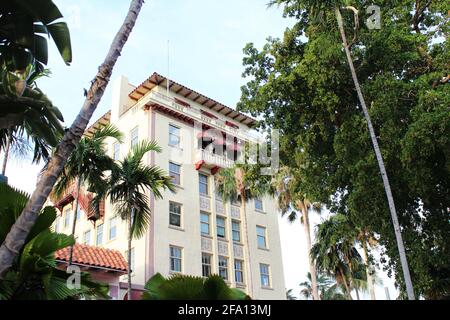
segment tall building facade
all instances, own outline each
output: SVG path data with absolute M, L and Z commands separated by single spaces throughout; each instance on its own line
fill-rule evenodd
M 277 212 L 274 200 L 268 197 L 253 199 L 246 204 L 246 219 L 243 219 L 244 209 L 239 202 L 225 203 L 216 191 L 214 177 L 220 168 L 232 166 L 240 154 L 242 143 L 251 138 L 248 133 L 255 120 L 186 87 L 155 73 L 138 87 L 129 84 L 127 77 L 120 77 L 114 84 L 112 109 L 88 129 L 87 134 L 110 122 L 123 132 L 125 137 L 122 144 L 112 140 L 107 142 L 108 154 L 116 160 L 123 159 L 133 146 L 141 140 L 155 140 L 162 149 L 162 153 L 150 153 L 145 156 L 144 164 L 159 166 L 168 172 L 176 185 L 176 193 L 165 191 L 162 200 L 155 199 L 148 193 L 152 215 L 149 229 L 145 236 L 132 242 L 132 280 L 134 292 L 138 295 L 147 280 L 158 272 L 165 276 L 176 274 L 203 276 L 218 274 L 224 278 L 229 285 L 245 291 L 255 299 L 285 299 L 285 288 Z M 89 196 L 81 196 L 77 224 L 76 238 L 78 243 L 115 250 L 127 257 L 127 223 L 115 215 L 114 207 L 107 198 L 100 218 L 94 223 L 88 208 Z M 74 200 L 67 198 L 55 201 L 61 212 L 54 227 L 60 232 L 70 233 Z M 123 299 L 126 293 L 127 275 L 122 275 L 117 283 L 110 283 L 113 298 Z

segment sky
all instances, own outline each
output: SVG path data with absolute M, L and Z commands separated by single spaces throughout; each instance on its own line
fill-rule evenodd
M 170 78 L 231 107 L 235 107 L 240 98 L 240 87 L 246 82 L 241 76 L 243 70 L 242 62 L 243 54 L 242 50 L 247 43 L 252 42 L 260 49 L 268 36 L 281 38 L 285 29 L 293 24 L 293 20 L 282 18 L 281 8 L 267 8 L 267 0 L 169 0 L 147 0 L 143 8 L 138 21 L 113 72 L 112 81 L 121 75 L 126 75 L 131 83 L 138 85 L 156 71 Z M 51 44 L 49 66 L 52 72 L 51 78 L 39 80 L 39 86 L 61 110 L 65 118 L 66 126 L 71 124 L 84 102 L 83 89 L 88 88 L 107 52 L 114 36 L 122 23 L 131 1 L 91 0 L 54 0 L 64 15 L 71 32 L 73 52 L 73 63 L 67 67 L 60 57 L 53 43 Z M 298 295 L 300 282 L 305 281 L 308 270 L 307 253 L 303 228 L 299 222 L 292 224 L 280 218 L 280 228 L 286 288 L 291 289 Z M 33 192 L 40 166 L 33 166 L 25 159 L 12 159 L 8 168 L 7 174 L 11 184 L 28 192 Z M 110 85 L 93 117 L 94 121 L 110 109 L 112 94 Z M 377 298 L 382 299 L 386 298 L 384 286 L 388 286 L 392 298 L 396 297 L 395 289 L 386 275 L 380 274 L 385 285 L 377 287 Z M 324 217 L 313 217 L 313 225 Z M 168 63 L 168 46 L 170 50 L 170 63 Z

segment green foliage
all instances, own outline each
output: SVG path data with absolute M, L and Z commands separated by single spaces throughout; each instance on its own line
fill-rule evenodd
M 229 288 L 223 279 L 217 275 L 213 275 L 207 278 L 182 275 L 174 275 L 167 279 L 162 276 L 161 274 L 157 273 L 145 285 L 145 291 L 142 297 L 143 300 L 249 300 L 250 298 L 243 292 L 237 289 Z
M 143 157 L 149 152 L 161 152 L 161 149 L 155 141 L 146 141 L 144 140 L 130 150 L 127 156 L 115 166 L 113 168 L 104 190 L 98 189 L 97 195 L 102 198 L 106 193 L 111 197 L 111 201 L 116 205 L 116 212 L 123 220 L 131 219 L 132 209 L 134 209 L 134 213 L 131 236 L 138 239 L 144 235 L 150 222 L 151 214 L 149 205 L 150 201 L 147 192 L 149 190 L 157 200 L 163 197 L 162 190 L 169 190 L 173 192 L 176 190 L 171 177 L 166 174 L 164 170 L 156 166 L 150 166 L 142 163 Z
M 0 61 L 7 71 L 16 73 L 26 69 L 30 64 L 38 71 L 43 71 L 43 66 L 47 64 L 48 60 L 48 46 L 46 36 L 53 39 L 60 53 L 66 64 L 69 64 L 72 60 L 72 54 L 70 36 L 66 22 L 57 21 L 64 17 L 52 0 L 37 0 L 33 1 L 19 0 L 11 0 L 0 5 Z
M 64 60 L 68 64 L 72 61 L 72 55 L 69 31 L 66 23 L 59 21 L 62 17 L 61 13 L 51 0 L 37 0 L 33 1 L 17 0 L 3 1 L 0 5 L 0 147 L 5 147 L 8 130 L 12 130 L 17 138 L 24 139 L 34 145 L 34 152 L 33 161 L 38 162 L 42 159 L 48 159 L 50 147 L 55 147 L 63 133 L 63 128 L 61 124 L 63 120 L 62 114 L 36 85 L 36 80 L 40 77 L 48 75 L 49 71 L 45 69 L 48 59 L 48 46 L 46 37 L 52 37 Z
M 114 160 L 109 157 L 105 148 L 107 139 L 110 138 L 114 139 L 121 143 L 124 135 L 115 127 L 111 125 L 106 125 L 89 136 L 84 136 L 71 154 L 66 163 L 62 173 L 54 187 L 54 195 L 58 198 L 62 196 L 70 185 L 79 179 L 82 186 L 87 184 L 87 191 L 94 193 L 103 188 L 106 183 L 106 173 L 114 168 L 115 164 Z M 94 202 L 92 208 L 99 218 L 99 203 Z
M 72 289 L 67 286 L 67 279 L 71 275 L 56 267 L 55 252 L 74 244 L 74 237 L 52 232 L 50 228 L 56 217 L 56 210 L 52 207 L 47 207 L 42 210 L 13 266 L 8 271 L 0 282 L 0 300 L 53 300 L 74 299 L 82 297 L 89 298 L 109 298 L 107 294 L 108 290 L 107 286 L 93 281 L 88 273 L 81 273 L 81 286 L 77 289 Z M 4 184 L 0 184 L 0 242 L 2 243 L 30 198 L 24 193 L 16 190 Z
M 450 226 L 448 212 L 450 205 L 450 162 L 449 151 L 450 83 L 440 81 L 450 74 L 450 46 L 446 35 L 449 30 L 448 10 L 442 2 L 432 2 L 424 11 L 422 1 L 417 9 L 415 0 L 376 2 L 382 9 L 382 29 L 369 31 L 365 25 L 367 1 L 354 1 L 342 4 L 355 6 L 360 12 L 357 38 L 351 49 L 355 66 L 369 109 L 389 177 L 398 213 L 416 293 L 426 298 L 448 298 L 450 273 Z M 379 236 L 379 242 L 388 258 L 382 261 L 386 270 L 394 275 L 400 290 L 404 290 L 400 262 L 385 193 L 364 117 L 361 111 L 332 11 L 334 4 L 312 9 L 311 1 L 295 0 L 274 1 L 285 8 L 285 16 L 296 17 L 296 24 L 285 31 L 283 39 L 270 39 L 260 51 L 249 43 L 244 50 L 244 77 L 248 77 L 238 108 L 264 120 L 260 124 L 260 129 L 275 128 L 280 130 L 280 158 L 282 164 L 302 171 L 302 191 L 310 198 L 325 204 L 332 212 L 345 214 L 357 228 Z M 344 24 L 348 35 L 353 34 L 353 15 L 343 10 Z
M 347 300 L 347 298 L 343 292 L 345 292 L 345 287 L 343 290 L 341 285 L 340 285 L 332 278 L 319 273 L 317 278 L 317 282 L 319 294 L 321 300 Z M 300 292 L 303 297 L 309 300 L 312 296 L 312 290 L 311 275 L 308 271 L 307 277 L 308 281 L 301 282 L 299 286 L 302 288 Z
M 240 201 L 244 200 L 246 202 L 252 199 L 262 197 L 265 195 L 274 193 L 271 183 L 271 176 L 262 176 L 260 173 L 261 168 L 259 165 L 245 164 L 237 164 L 231 168 L 222 168 L 217 174 L 215 178 L 216 189 L 218 194 L 226 201 Z

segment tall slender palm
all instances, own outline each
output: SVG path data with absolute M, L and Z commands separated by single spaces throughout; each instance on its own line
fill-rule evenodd
M 364 268 L 362 259 L 355 247 L 355 230 L 349 227 L 347 217 L 341 214 L 336 214 L 318 226 L 316 236 L 316 243 L 312 246 L 311 253 L 311 258 L 315 260 L 318 271 L 323 272 L 336 279 L 338 283 L 343 285 L 348 299 L 352 300 L 351 292 L 354 284 L 353 280 L 355 272 Z
M 350 46 L 347 42 L 343 21 L 340 9 L 336 4 L 335 11 L 336 17 L 344 48 L 355 86 L 362 109 L 368 125 L 370 135 L 384 185 L 385 191 L 387 197 L 395 234 L 404 278 L 406 286 L 406 289 L 409 300 L 414 300 L 415 296 L 406 255 L 400 227 L 393 196 L 383 158 L 381 153 L 376 135 L 366 103 L 361 89 L 354 65 L 350 50 Z M 351 7 L 345 7 L 352 10 L 357 13 L 357 10 Z M 355 16 L 355 21 L 358 21 L 358 15 Z
M 350 0 L 325 0 L 321 1 L 313 0 L 297 0 L 295 5 L 308 9 L 311 16 L 319 13 L 325 10 L 333 10 L 335 14 L 339 31 L 346 56 L 359 101 L 363 111 L 368 127 L 370 136 L 376 157 L 383 183 L 387 199 L 393 225 L 401 264 L 407 293 L 409 301 L 415 299 L 414 289 L 411 278 L 400 226 L 393 196 L 384 162 L 373 125 L 358 78 L 351 53 L 351 47 L 352 43 L 348 43 L 345 31 L 343 18 L 341 12 L 342 9 L 351 10 L 354 15 L 355 27 L 354 25 L 355 34 L 352 42 L 356 41 L 359 24 L 358 9 L 348 5 Z M 294 1 L 288 0 L 271 0 L 269 5 L 286 3 L 289 6 Z
M 124 135 L 115 127 L 110 124 L 96 131 L 90 136 L 84 136 L 73 152 L 70 156 L 65 165 L 63 172 L 54 187 L 54 195 L 59 199 L 73 183 L 77 183 L 75 202 L 75 206 L 72 224 L 72 235 L 75 236 L 77 218 L 79 207 L 79 196 L 83 185 L 87 184 L 87 190 L 95 193 L 97 189 L 104 184 L 105 176 L 106 172 L 112 170 L 115 161 L 109 157 L 105 147 L 105 143 L 108 138 L 112 138 L 121 143 Z M 73 249 L 73 244 L 70 249 L 69 261 L 69 265 L 72 265 Z
M 151 211 L 149 205 L 150 202 L 147 193 L 148 189 L 157 200 L 163 198 L 162 191 L 167 189 L 175 193 L 175 187 L 170 176 L 157 166 L 149 166 L 142 163 L 143 156 L 149 152 L 161 152 L 161 148 L 153 141 L 142 141 L 132 149 L 124 159 L 118 163 L 116 167 L 112 170 L 109 180 L 107 193 L 110 197 L 112 203 L 116 205 L 116 213 L 123 220 L 128 222 L 128 300 L 131 300 L 131 257 L 132 239 L 142 237 L 145 233 L 151 221 Z
M 126 17 L 115 37 L 104 61 L 99 68 L 85 99 L 84 103 L 77 117 L 65 134 L 58 146 L 55 153 L 50 162 L 47 169 L 40 180 L 28 203 L 7 236 L 0 248 L 0 280 L 5 271 L 9 269 L 18 253 L 23 246 L 30 231 L 37 219 L 40 211 L 48 197 L 57 179 L 63 170 L 66 161 L 80 140 L 107 87 L 115 65 L 129 36 L 135 25 L 143 4 L 145 0 L 132 0 Z
M 248 201 L 261 197 L 271 192 L 270 189 L 270 185 L 264 181 L 264 177 L 260 176 L 257 173 L 260 167 L 256 166 L 239 164 L 231 168 L 225 168 L 220 170 L 216 177 L 216 189 L 219 195 L 221 195 L 224 201 L 229 201 L 231 202 L 240 201 L 243 225 L 243 231 L 245 236 L 247 261 L 248 269 L 247 273 L 249 276 L 249 295 L 253 296 L 253 278 L 251 270 L 251 266 L 252 260 L 249 245 L 248 227 L 247 210 L 246 206 Z
M 314 300 L 320 300 L 315 264 L 309 255 L 312 245 L 309 215 L 310 211 L 320 213 L 320 205 L 313 203 L 307 199 L 302 191 L 301 186 L 300 176 L 298 172 L 292 169 L 285 167 L 280 169 L 278 174 L 273 180 L 274 187 L 277 193 L 277 200 L 278 206 L 281 211 L 282 216 L 287 215 L 290 222 L 293 222 L 299 219 L 304 228 L 307 245 L 308 258 L 312 285 L 312 295 Z

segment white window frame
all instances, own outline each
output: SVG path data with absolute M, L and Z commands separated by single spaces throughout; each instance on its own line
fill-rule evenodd
M 117 222 L 118 218 L 116 217 L 111 217 L 113 218 L 109 219 L 108 237 L 108 240 L 113 240 L 117 238 Z M 111 232 L 114 227 L 115 232 L 113 233 L 115 233 L 113 237 L 111 237 Z M 114 223 L 114 224 L 111 223 L 115 222 Z
M 169 248 L 169 268 L 171 273 L 182 273 L 183 269 L 183 248 L 176 246 L 170 245 Z M 172 261 L 179 261 L 180 270 L 175 270 L 171 267 L 174 266 L 175 268 L 175 264 L 176 263 L 172 264 Z M 179 250 L 180 255 L 178 256 L 173 255 L 172 253 L 172 249 L 177 250 Z
M 200 214 L 200 230 L 202 235 L 206 236 L 210 236 L 211 234 L 211 214 L 207 213 L 209 212 L 201 211 Z M 207 225 L 208 227 L 208 233 L 203 233 L 202 229 L 202 225 Z M 207 216 L 208 220 L 207 222 L 206 222 L 202 220 L 202 216 Z
M 260 263 L 260 277 L 261 287 L 266 288 L 271 288 L 272 284 L 271 277 L 271 268 L 269 264 Z M 263 267 L 266 267 L 267 269 L 267 273 L 263 273 Z M 267 284 L 265 284 L 265 281 L 263 281 L 267 279 Z
M 206 253 L 202 253 L 202 276 L 204 277 L 208 277 L 212 275 L 212 254 Z M 205 275 L 205 269 L 207 269 L 209 270 L 208 274 Z M 206 261 L 205 257 L 208 257 L 206 258 L 210 261 Z
M 216 216 L 216 233 L 217 237 L 221 239 L 225 239 L 227 238 L 227 234 L 226 223 L 227 222 L 225 217 L 220 216 Z M 223 229 L 223 237 L 219 235 L 219 228 L 222 229 Z M 223 225 L 219 225 L 219 221 L 222 221 L 223 219 Z
M 95 236 L 96 245 L 99 246 L 103 244 L 104 230 L 104 223 L 100 223 L 96 228 L 96 238 Z M 102 240 L 99 243 L 99 235 L 101 235 L 100 239 Z
M 91 236 L 92 234 L 91 230 L 86 230 L 83 234 L 83 244 L 90 245 L 91 245 Z M 88 238 L 85 237 L 88 235 Z M 86 241 L 87 240 L 89 241 Z
M 240 259 L 236 259 L 234 260 L 235 278 L 235 282 L 238 284 L 242 285 L 245 283 L 244 272 L 244 261 Z M 237 278 L 238 273 L 240 273 L 241 279 L 243 281 L 238 281 L 238 276 Z M 240 269 L 237 268 L 237 263 L 240 263 Z
M 230 280 L 229 279 L 228 260 L 229 260 L 227 257 L 223 256 L 219 256 L 218 260 L 219 272 L 219 276 L 220 276 L 226 281 Z M 223 271 L 225 271 L 225 277 L 223 277 L 221 273 Z M 221 265 L 222 260 L 223 261 L 225 261 L 225 266 Z
M 268 249 L 267 232 L 267 228 L 263 226 L 258 226 L 260 225 L 256 226 L 257 244 L 258 248 L 261 249 Z M 264 246 L 260 246 L 260 238 L 264 239 Z M 259 230 L 263 230 L 264 232 L 264 234 L 262 235 L 259 234 Z
M 172 181 L 175 185 L 180 186 L 181 186 L 182 172 L 182 165 L 179 164 L 172 161 L 169 161 L 169 175 L 172 179 Z M 177 167 L 179 168 L 179 172 L 177 173 L 172 171 L 171 169 L 172 165 Z M 174 177 L 174 176 L 178 176 L 178 183 L 175 182 Z M 172 174 L 175 173 L 174 175 Z
M 241 231 L 241 224 L 240 222 L 236 220 L 232 220 L 232 240 L 235 242 L 240 243 L 242 242 Z M 236 234 L 238 235 L 238 239 L 236 241 L 235 237 L 235 233 Z M 238 228 L 237 230 L 233 227 L 236 225 L 238 226 Z
M 169 225 L 174 227 L 181 228 L 183 224 L 182 217 L 182 213 L 183 207 L 182 209 L 182 204 L 176 202 L 170 201 L 169 202 Z M 179 217 L 179 225 L 172 224 L 172 219 L 170 218 L 174 215 L 175 215 Z M 172 211 L 172 205 L 175 206 L 179 207 L 179 213 Z
M 138 126 L 134 128 L 130 131 L 130 149 L 131 149 L 139 143 L 139 128 Z M 136 133 L 136 137 L 133 136 L 135 132 Z M 135 138 L 136 138 L 136 142 L 135 139 Z
M 181 128 L 178 126 L 171 123 L 169 125 L 169 137 L 168 142 L 169 146 L 177 148 L 181 148 Z M 173 136 L 178 138 L 178 144 L 172 144 L 171 141 L 171 137 Z M 178 130 L 178 135 L 172 133 L 171 128 L 174 128 Z
M 200 195 L 207 196 L 209 196 L 210 192 L 209 187 L 209 176 L 205 174 L 201 173 L 199 173 L 199 191 Z M 201 177 L 206 177 L 206 189 L 206 193 L 202 193 L 200 190 L 200 185 L 205 185 L 201 180 Z

